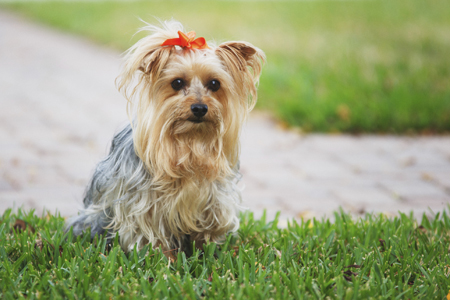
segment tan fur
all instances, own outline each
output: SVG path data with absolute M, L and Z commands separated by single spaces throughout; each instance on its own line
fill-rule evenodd
M 239 136 L 244 121 L 256 102 L 257 96 L 256 87 L 265 57 L 261 50 L 246 42 L 229 42 L 216 46 L 209 44 L 212 49 L 196 50 L 187 50 L 176 47 L 160 47 L 164 40 L 177 37 L 177 30 L 184 31 L 180 23 L 173 21 L 164 23 L 163 29 L 148 25 L 145 29 L 154 33 L 141 40 L 128 51 L 123 71 L 118 80 L 118 86 L 129 102 L 129 114 L 132 121 L 135 152 L 143 162 L 150 176 L 145 187 L 136 191 L 134 204 L 120 203 L 113 206 L 114 215 L 110 227 L 120 232 L 122 248 L 130 250 L 137 243 L 139 247 L 149 242 L 168 248 L 171 240 L 188 234 L 199 243 L 210 241 L 219 242 L 226 233 L 237 230 L 239 224 L 238 215 L 241 200 L 239 190 L 236 185 L 238 176 Z M 196 124 L 187 120 L 192 114 L 190 106 L 196 103 L 208 104 L 208 112 L 203 123 Z M 185 89 L 176 92 L 171 86 L 171 81 L 181 77 L 188 83 Z M 217 92 L 213 92 L 204 86 L 212 79 L 219 80 L 222 85 Z M 125 193 L 119 190 L 114 193 Z M 117 189 L 129 188 L 125 186 Z

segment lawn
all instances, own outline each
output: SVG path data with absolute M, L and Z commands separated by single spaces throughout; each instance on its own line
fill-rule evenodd
M 162 20 L 174 17 L 202 36 L 219 41 L 234 40 L 248 40 L 261 48 L 267 53 L 268 61 L 261 79 L 258 108 L 270 111 L 287 125 L 300 127 L 303 131 L 336 132 L 438 133 L 450 132 L 450 11 L 447 0 L 378 0 L 374 1 L 162 1 L 102 2 L 34 2 L 2 4 L 2 6 L 65 31 L 85 36 L 90 39 L 123 51 L 133 44 L 141 35 L 132 36 L 142 24 L 139 18 L 155 23 L 154 15 Z
M 390 220 L 382 215 L 354 219 L 343 213 L 336 213 L 334 223 L 327 220 L 311 220 L 297 223 L 292 221 L 285 230 L 279 228 L 276 221 L 254 220 L 251 214 L 243 215 L 241 227 L 235 236 L 229 235 L 223 245 L 210 244 L 204 247 L 204 252 L 197 250 L 189 257 L 179 252 L 176 259 L 168 260 L 160 250 L 148 247 L 125 254 L 116 243 L 108 249 L 105 239 L 96 239 L 92 244 L 85 235 L 73 242 L 71 233 L 64 235 L 64 218 L 50 215 L 39 217 L 30 212 L 13 214 L 7 209 L 0 221 L 0 298 L 5 299 L 151 299 L 155 298 L 176 299 L 378 299 L 444 299 L 449 292 L 450 257 L 449 253 L 450 235 L 450 219 L 446 211 L 431 219 L 424 216 L 420 223 L 404 213 Z

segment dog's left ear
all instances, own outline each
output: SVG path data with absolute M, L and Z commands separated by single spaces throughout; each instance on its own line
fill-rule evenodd
M 216 54 L 223 62 L 225 66 L 234 78 L 235 82 L 242 84 L 240 93 L 250 93 L 252 100 L 249 108 L 251 109 L 254 105 L 256 101 L 256 86 L 258 82 L 265 59 L 265 55 L 263 51 L 247 42 L 224 42 L 215 49 Z
M 216 50 L 216 53 L 222 60 L 232 73 L 239 71 L 244 72 L 249 71 L 248 66 L 252 74 L 253 79 L 256 83 L 259 78 L 261 72 L 262 66 L 265 61 L 265 55 L 263 51 L 258 48 L 247 42 L 225 42 L 218 46 Z

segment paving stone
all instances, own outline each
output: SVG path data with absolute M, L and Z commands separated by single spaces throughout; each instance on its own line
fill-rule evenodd
M 440 199 L 444 198 L 449 197 L 445 191 L 441 188 L 429 182 L 416 180 L 412 181 L 396 181 L 382 180 L 381 185 L 393 194 L 401 198 L 405 199 L 409 199 L 417 197 L 435 198 Z
M 361 137 L 361 141 L 366 145 L 370 152 L 376 153 L 381 155 L 386 154 L 396 153 L 400 151 L 403 151 L 409 147 L 410 145 L 411 138 L 406 137 L 390 136 L 383 135 L 383 136 L 368 135 Z M 415 140 L 412 141 L 415 143 Z
M 406 201 L 407 205 L 412 205 L 416 207 L 426 208 L 430 208 L 436 210 L 441 210 L 447 207 L 450 203 L 450 196 L 437 197 L 419 196 L 415 196 L 417 195 L 409 197 Z
M 332 193 L 338 197 L 343 203 L 352 203 L 352 205 L 356 205 L 366 207 L 369 205 L 384 206 L 388 205 L 396 200 L 393 196 L 389 194 L 389 193 L 374 187 L 370 188 L 368 187 L 358 188 L 354 187 L 348 188 L 341 188 L 333 188 Z
M 421 175 L 422 179 L 436 182 L 440 185 L 446 188 L 447 195 L 448 194 L 450 194 L 450 169 L 449 169 L 442 171 L 430 170 L 426 172 L 421 173 Z
M 82 203 L 82 196 L 84 192 L 84 188 L 71 186 L 58 186 L 60 187 L 38 188 L 27 188 L 15 193 L 0 193 L 0 209 L 3 209 L 2 212 L 7 208 L 17 208 L 21 207 L 27 209 L 34 209 L 37 214 L 41 214 L 46 210 L 53 212 L 58 211 L 64 216 L 76 215 Z
M 0 179 L 0 193 L 4 191 L 9 191 L 13 190 L 13 186 L 7 181 L 1 178 Z M 3 176 L 2 176 L 3 178 L 5 177 Z
M 395 172 L 397 169 L 397 167 L 394 160 L 389 157 L 372 152 L 366 152 L 362 153 L 352 154 L 343 155 L 339 156 L 339 159 L 351 166 L 353 170 L 357 172 L 372 173 L 382 173 Z
M 321 152 L 334 155 L 344 154 L 346 155 L 350 155 L 367 151 L 368 149 L 363 149 L 369 147 L 364 144 L 360 142 L 363 140 L 359 137 L 344 135 L 328 135 L 312 134 L 304 136 L 301 144 L 299 144 L 299 147 L 308 149 L 309 148 L 315 152 Z
M 315 215 L 313 216 L 319 217 L 325 214 L 330 214 L 334 211 L 336 211 L 344 204 L 337 199 L 335 199 L 330 196 L 326 198 L 309 198 L 299 196 L 296 200 L 290 199 L 287 201 L 283 201 L 283 206 L 286 210 L 290 211 L 295 214 L 296 217 L 299 217 L 309 213 Z

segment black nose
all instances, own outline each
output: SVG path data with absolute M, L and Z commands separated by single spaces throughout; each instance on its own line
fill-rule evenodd
M 192 104 L 191 106 L 191 110 L 194 115 L 195 116 L 200 118 L 201 116 L 202 118 L 206 114 L 208 110 L 208 106 L 204 104 Z

